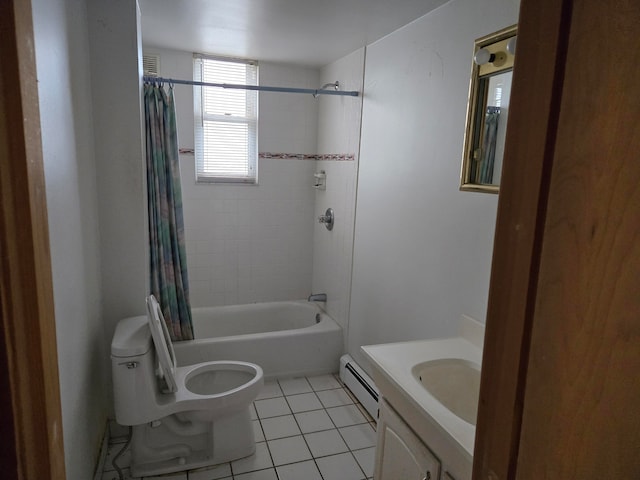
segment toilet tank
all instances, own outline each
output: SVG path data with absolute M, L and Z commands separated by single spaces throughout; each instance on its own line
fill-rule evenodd
M 146 316 L 138 316 L 120 320 L 117 325 L 114 334 L 111 345 L 111 353 L 112 357 L 129 357 L 146 354 L 151 348 L 151 334 Z
M 146 316 L 137 316 L 118 321 L 111 345 L 112 372 L 114 396 L 114 404 L 117 422 L 122 425 L 136 425 L 155 420 L 157 405 L 156 399 L 157 391 L 155 372 L 155 355 L 152 346 L 152 340 Z

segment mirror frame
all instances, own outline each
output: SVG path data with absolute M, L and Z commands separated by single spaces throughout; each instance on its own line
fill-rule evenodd
M 472 65 L 467 110 L 466 124 L 460 182 L 460 190 L 499 194 L 499 185 L 479 184 L 471 182 L 472 167 L 471 163 L 475 140 L 477 132 L 481 132 L 484 122 L 484 116 L 480 121 L 478 126 L 477 115 L 480 99 L 486 106 L 486 88 L 480 93 L 481 79 L 499 73 L 513 71 L 513 61 L 506 67 L 496 67 L 491 64 L 479 65 L 472 59 Z M 480 38 L 475 41 L 473 56 L 481 49 L 503 41 L 517 35 L 517 24 Z M 480 74 L 481 68 L 489 72 Z M 483 98 L 478 97 L 482 92 Z

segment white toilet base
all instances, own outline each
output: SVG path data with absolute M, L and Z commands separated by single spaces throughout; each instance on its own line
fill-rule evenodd
M 131 447 L 132 451 L 131 472 L 133 477 L 141 477 L 194 469 L 224 463 L 252 455 L 255 451 L 255 443 L 249 407 L 240 412 L 211 422 L 195 422 L 185 421 L 183 416 L 176 414 L 163 418 L 158 422 L 134 426 Z

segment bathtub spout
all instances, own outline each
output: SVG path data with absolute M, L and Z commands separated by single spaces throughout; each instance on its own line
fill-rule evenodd
M 325 302 L 327 301 L 327 295 L 323 293 L 321 294 L 312 294 L 308 297 L 308 301 Z

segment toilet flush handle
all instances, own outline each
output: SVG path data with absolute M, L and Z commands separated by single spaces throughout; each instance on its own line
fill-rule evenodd
M 132 362 L 125 362 L 117 364 L 119 365 L 124 365 L 129 369 L 137 368 L 138 364 L 139 363 L 134 361 Z

